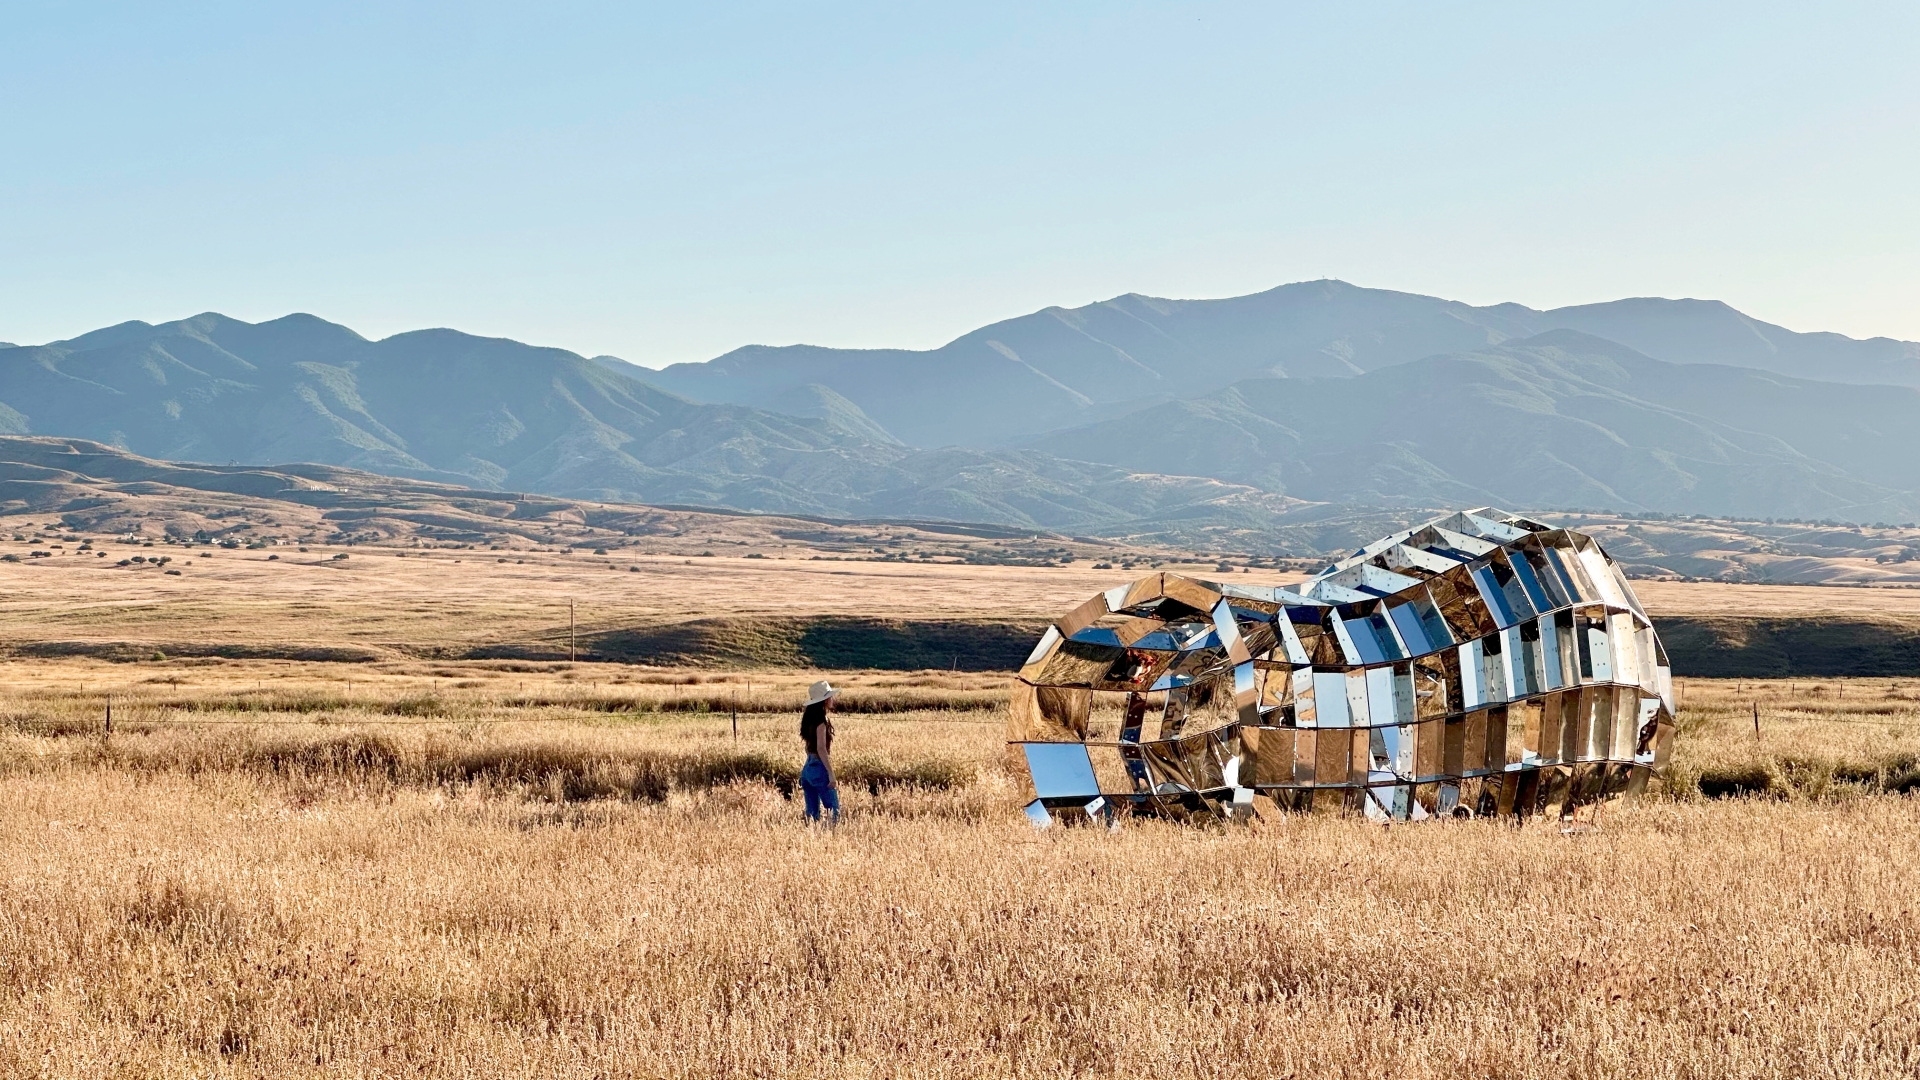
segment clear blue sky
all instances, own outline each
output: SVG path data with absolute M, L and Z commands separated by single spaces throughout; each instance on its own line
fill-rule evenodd
M 1920 338 L 1920 5 L 1876 4 L 926 4 L 46 3 L 17 0 L 0 7 L 0 340 L 35 343 L 134 318 L 159 321 L 215 309 L 251 321 L 306 310 L 376 336 L 436 324 L 657 364 L 707 358 L 747 342 L 929 347 L 996 318 L 1135 291 L 1174 297 L 1228 296 L 1322 276 L 1473 301 L 1551 306 L 1641 295 L 1714 297 L 1795 329 Z

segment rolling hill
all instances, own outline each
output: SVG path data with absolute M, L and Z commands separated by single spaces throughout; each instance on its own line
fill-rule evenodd
M 707 492 L 719 475 L 759 477 L 735 498 L 780 502 L 781 482 L 757 468 L 743 475 L 728 465 L 792 455 L 829 455 L 870 464 L 866 439 L 826 421 L 736 407 L 695 404 L 562 351 L 436 329 L 407 333 L 376 342 L 310 315 L 293 315 L 257 325 L 208 314 L 167 324 L 126 323 L 53 344 L 0 352 L 0 431 L 88 438 L 163 459 L 246 463 L 319 462 L 425 479 L 542 491 L 625 493 L 688 501 Z
M 1096 530 L 1096 536 L 1075 538 L 1033 529 L 886 518 L 857 520 L 642 506 L 464 487 L 323 465 L 227 466 L 150 460 L 83 439 L 0 436 L 0 540 L 26 541 L 121 537 L 186 540 L 246 547 L 309 544 L 564 550 L 606 549 L 614 555 L 762 554 L 890 562 L 957 561 L 974 565 L 1049 565 L 1071 559 L 1149 565 L 1183 561 L 1250 560 L 1271 569 L 1311 570 L 1311 558 L 1341 553 L 1425 518 L 1427 510 L 1298 504 L 1282 507 L 1217 503 L 1206 511 Z M 1635 577 L 1784 583 L 1912 586 L 1920 582 L 1920 528 L 1771 523 L 1691 516 L 1548 514 L 1546 518 L 1599 536 Z
M 1658 360 L 1743 367 L 1821 381 L 1920 386 L 1920 343 L 1798 333 L 1756 320 L 1720 302 L 1647 298 L 1540 311 L 1512 303 L 1482 307 L 1426 296 L 1319 281 L 1285 285 L 1259 294 L 1218 300 L 1171 300 L 1131 294 L 1073 309 L 1053 307 L 981 328 L 931 351 L 747 346 L 705 363 L 677 364 L 640 377 L 696 400 L 772 406 L 797 387 L 825 386 L 842 395 L 893 435 L 914 446 L 994 446 L 1020 443 L 1046 431 L 1106 419 L 1155 402 L 1207 394 L 1249 377 L 1349 377 L 1439 354 L 1470 351 L 1559 329 L 1576 330 L 1617 341 Z
M 1015 562 L 1052 561 L 1073 552 L 1105 554 L 1125 550 L 1109 543 L 1086 549 L 1040 531 L 898 522 L 879 529 L 871 522 L 664 508 L 473 488 L 318 464 L 269 466 L 217 465 L 154 460 L 81 439 L 0 436 L 0 515 L 16 533 L 36 531 L 13 519 L 29 518 L 52 539 L 61 531 L 170 541 L 192 538 L 228 546 L 269 546 L 304 543 L 621 550 L 653 554 L 694 553 L 711 546 L 775 550 L 793 545 L 842 556 L 898 558 L 932 549 L 969 561 L 1006 561 L 1014 555 L 973 549 L 1049 541 L 1032 552 L 1014 545 Z
M 1055 455 L 1100 455 L 1129 469 L 1198 471 L 1306 500 L 1383 505 L 1494 504 L 1871 521 L 1911 521 L 1920 515 L 1920 389 L 1815 382 L 1748 368 L 1660 362 L 1603 338 L 1562 330 L 1473 351 L 1430 357 L 1345 378 L 1245 379 L 1208 396 L 1156 405 L 1125 417 L 1044 437 L 1032 445 Z
M 167 324 L 128 323 L 49 345 L 0 350 L 0 433 L 88 439 L 153 458 L 248 466 L 308 462 L 425 480 L 601 501 L 728 507 L 765 512 L 939 519 L 1076 530 L 1228 510 L 1259 519 L 1287 510 L 1290 499 L 1209 478 L 1153 475 L 1026 450 L 914 450 L 893 440 L 832 391 L 793 395 L 796 405 L 820 415 L 798 416 L 737 405 L 694 403 L 568 351 L 431 329 L 369 341 L 345 327 L 302 314 L 254 325 L 210 314 Z

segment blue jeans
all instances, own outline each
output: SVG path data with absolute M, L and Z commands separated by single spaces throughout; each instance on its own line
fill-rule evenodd
M 800 782 L 804 793 L 807 818 L 814 821 L 821 820 L 823 806 L 829 814 L 830 823 L 837 822 L 839 802 L 836 788 L 831 783 L 827 768 L 817 757 L 810 755 L 800 775 Z

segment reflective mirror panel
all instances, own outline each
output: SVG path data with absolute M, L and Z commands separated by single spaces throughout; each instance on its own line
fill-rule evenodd
M 1497 628 L 1510 626 L 1523 616 L 1517 613 L 1495 578 L 1492 563 L 1483 563 L 1473 568 L 1471 572 L 1480 597 L 1494 617 Z
M 1383 607 L 1368 616 L 1366 621 L 1371 632 L 1376 641 L 1385 660 L 1397 660 L 1412 655 L 1408 648 L 1403 647 L 1402 642 L 1386 614 Z
M 1541 609 L 1527 593 L 1515 568 L 1515 562 L 1524 567 L 1524 560 L 1510 560 L 1503 549 L 1490 556 L 1488 565 L 1506 600 L 1507 606 L 1514 614 L 1517 621 L 1529 620 L 1535 617 Z
M 1081 743 L 1026 743 L 1023 748 L 1038 798 L 1092 797 L 1101 794 L 1087 746 Z
M 1409 602 L 1388 608 L 1388 615 L 1412 655 L 1420 655 L 1431 651 L 1439 646 L 1429 643 L 1424 626 L 1414 605 Z
M 1343 643 L 1350 643 L 1350 662 L 1360 664 L 1379 664 L 1390 658 L 1384 647 L 1370 618 L 1363 617 L 1345 618 L 1336 613 L 1336 633 L 1342 636 Z
M 1563 579 L 1550 564 L 1545 549 L 1534 539 L 1514 551 L 1514 570 L 1521 574 L 1530 594 L 1537 596 L 1535 608 L 1542 613 L 1570 605 L 1576 599 L 1567 592 Z
M 1350 726 L 1351 720 L 1346 689 L 1347 677 L 1345 671 L 1325 671 L 1316 668 L 1314 674 L 1314 695 L 1318 728 L 1344 728 Z
M 1600 600 L 1600 595 L 1587 578 L 1577 553 L 1569 542 L 1544 548 L 1548 561 L 1558 572 L 1575 602 L 1594 602 Z
M 1540 652 L 1542 691 L 1562 689 L 1566 684 L 1563 666 L 1562 645 L 1555 617 L 1547 616 L 1537 621 L 1535 625 Z

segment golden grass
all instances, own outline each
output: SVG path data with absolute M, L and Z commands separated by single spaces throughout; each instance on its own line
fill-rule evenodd
M 1710 794 L 1752 794 L 1780 798 L 1842 797 L 1858 791 L 1920 791 L 1920 679 L 1715 680 L 1680 680 L 1682 753 L 1676 757 L 1669 784 L 1684 792 L 1699 788 Z
M 1676 793 L 1605 812 L 1594 831 L 1474 822 L 1386 828 L 1338 818 L 1291 818 L 1262 834 L 1133 823 L 1117 832 L 1026 827 L 993 708 L 843 715 L 843 770 L 891 779 L 846 789 L 847 819 L 836 833 L 806 829 L 778 785 L 799 760 L 793 712 L 726 714 L 599 707 L 619 696 L 661 703 L 736 685 L 689 671 L 583 686 L 576 670 L 506 671 L 482 663 L 354 665 L 351 695 L 337 666 L 285 663 L 126 665 L 63 661 L 7 666 L 0 706 L 0 1074 L 62 1076 L 1461 1076 L 1911 1076 L 1920 1063 L 1920 800 L 1859 777 L 1797 783 L 1780 762 L 1795 755 L 1849 775 L 1915 751 L 1920 682 L 1686 683 Z M 973 699 L 995 692 L 988 677 L 844 673 L 861 690 Z M 1784 782 L 1754 798 L 1704 799 L 1692 782 L 1757 763 L 1780 769 Z M 111 740 L 92 727 L 104 684 L 125 694 Z M 802 675 L 755 685 L 784 706 Z
M 164 653 L 171 642 L 349 649 L 374 657 L 456 653 L 477 645 L 537 645 L 566 649 L 571 601 L 580 635 L 646 623 L 699 616 L 818 615 L 931 618 L 996 616 L 1053 617 L 1134 573 L 1089 567 L 1034 567 L 815 561 L 810 556 L 681 558 L 648 553 L 613 555 L 310 546 L 310 550 L 184 552 L 176 548 L 125 548 L 106 542 L 107 559 L 66 556 L 0 564 L 0 645 L 18 646 L 49 642 L 133 642 Z M 114 564 L 131 553 L 169 550 L 180 577 L 150 566 L 121 568 Z M 1243 575 L 1247 581 L 1285 578 L 1285 574 Z
M 116 643 L 143 658 L 181 644 L 276 650 L 338 650 L 376 660 L 459 654 L 480 646 L 526 646 L 565 651 L 571 601 L 580 635 L 700 616 L 841 615 L 893 618 L 1054 618 L 1098 591 L 1134 577 L 1137 571 L 1091 569 L 1085 561 L 1066 568 L 814 561 L 804 548 L 775 558 L 683 558 L 652 553 L 598 556 L 541 551 L 425 550 L 311 545 L 310 551 L 138 548 L 102 541 L 107 558 L 70 555 L 0 564 L 0 649 Z M 1635 584 L 1653 614 L 1920 614 L 1920 590 L 1732 585 L 1649 581 Z M 153 567 L 117 567 L 123 556 L 170 551 L 180 577 Z M 1237 582 L 1286 585 L 1301 575 L 1261 571 L 1231 576 Z M 1208 578 L 1210 566 L 1170 567 Z
M 1763 617 L 1845 616 L 1920 616 L 1920 587 L 1866 587 L 1736 584 L 1655 580 L 1635 580 L 1632 587 L 1654 618 L 1673 615 L 1709 615 Z

